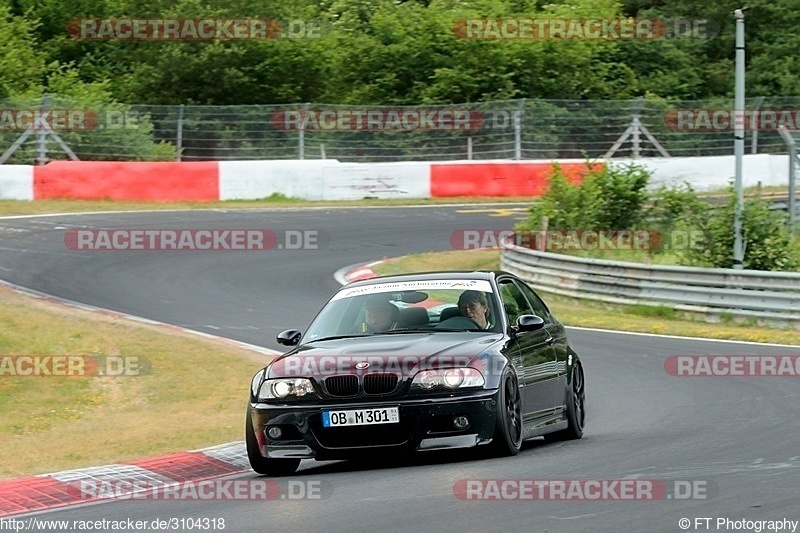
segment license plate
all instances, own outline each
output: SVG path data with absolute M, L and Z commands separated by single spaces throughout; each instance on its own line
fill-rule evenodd
M 335 411 L 322 411 L 322 421 L 324 427 L 332 427 L 355 426 L 394 423 L 399 423 L 399 409 L 396 407 L 389 407 L 385 408 L 381 408 Z

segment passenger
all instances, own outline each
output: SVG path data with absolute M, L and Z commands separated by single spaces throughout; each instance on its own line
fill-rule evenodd
M 461 315 L 476 322 L 481 329 L 491 329 L 492 325 L 490 321 L 488 301 L 484 292 L 472 290 L 466 290 L 460 296 L 458 302 L 458 307 Z
M 358 331 L 360 333 L 374 333 L 394 330 L 400 328 L 400 323 L 394 318 L 398 311 L 396 307 L 390 303 L 385 301 L 381 302 L 372 302 L 367 305 L 365 313 L 365 321 L 360 324 Z

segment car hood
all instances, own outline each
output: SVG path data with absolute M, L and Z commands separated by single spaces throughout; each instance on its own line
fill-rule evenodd
M 270 364 L 267 377 L 323 377 L 332 375 L 389 372 L 400 373 L 404 377 L 412 376 L 421 370 L 473 366 L 481 364 L 503 341 L 503 336 L 499 334 L 481 335 L 473 333 L 443 332 L 428 334 L 396 334 L 326 340 L 308 343 L 278 358 Z

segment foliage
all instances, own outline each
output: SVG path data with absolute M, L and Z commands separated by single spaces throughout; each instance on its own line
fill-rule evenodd
M 38 28 L 37 21 L 14 15 L 9 7 L 0 5 L 0 98 L 7 98 L 14 95 L 24 94 L 40 86 L 45 68 L 45 59 L 37 50 L 34 34 Z
M 650 255 L 668 252 L 675 255 L 681 264 L 704 267 L 733 268 L 734 220 L 735 196 L 732 189 L 727 205 L 715 207 L 705 201 L 686 183 L 673 186 L 663 185 L 650 192 L 646 189 L 651 173 L 640 164 L 595 166 L 579 183 L 571 183 L 559 165 L 555 165 L 546 193 L 531 206 L 529 218 L 516 226 L 516 230 L 541 230 L 542 217 L 548 217 L 548 230 L 631 230 L 644 228 L 661 234 L 663 245 L 649 250 Z M 786 226 L 786 214 L 771 210 L 768 201 L 750 197 L 745 203 L 743 213 L 743 240 L 745 247 L 743 268 L 758 270 L 795 270 L 800 268 L 800 239 L 790 235 Z
M 699 197 L 690 184 L 684 182 L 671 186 L 661 185 L 650 193 L 649 203 L 645 210 L 644 217 L 652 228 L 660 233 L 664 245 L 651 251 L 651 254 L 658 254 L 669 251 L 675 252 L 685 246 L 695 244 L 694 236 L 699 235 L 699 231 L 690 221 L 698 219 L 705 215 L 709 209 L 709 205 Z
M 800 265 L 800 258 L 798 252 L 800 242 L 792 238 L 786 227 L 786 214 L 771 211 L 767 201 L 759 198 L 748 198 L 744 203 L 742 232 L 744 247 L 743 268 L 758 270 L 796 270 Z M 723 206 L 709 211 L 695 213 L 693 217 L 688 221 L 688 225 L 702 232 L 704 239 L 700 246 L 688 247 L 683 254 L 683 262 L 688 265 L 723 268 L 733 268 L 734 264 L 733 250 L 734 244 L 734 233 L 733 229 L 736 199 L 732 188 L 729 201 Z
M 595 222 L 593 215 L 596 210 L 593 204 L 598 199 L 590 193 L 588 187 L 584 187 L 580 184 L 570 183 L 559 164 L 554 162 L 554 169 L 549 178 L 547 190 L 543 196 L 531 206 L 529 218 L 515 226 L 519 230 L 540 230 L 543 216 L 548 218 L 547 227 L 552 229 L 573 228 L 589 228 L 594 226 Z
M 552 229 L 583 229 L 616 230 L 634 228 L 641 220 L 644 214 L 643 209 L 647 196 L 646 188 L 650 175 L 649 171 L 644 167 L 633 163 L 624 165 L 596 165 L 587 161 L 587 171 L 579 183 L 570 183 L 559 164 L 554 164 L 554 170 L 549 179 L 547 190 L 540 200 L 531 206 L 529 219 L 517 227 L 521 229 L 540 229 L 542 217 L 548 216 L 548 227 Z
M 567 0 L 547 3 L 530 0 L 419 1 L 367 0 L 296 0 L 292 2 L 162 0 L 5 0 L 0 3 L 0 73 L 0 97 L 15 96 L 33 86 L 53 92 L 46 84 L 45 65 L 70 65 L 84 82 L 108 82 L 115 101 L 148 104 L 269 104 L 310 101 L 373 105 L 461 103 L 513 98 L 572 99 L 628 99 L 647 94 L 672 99 L 702 99 L 733 94 L 733 9 L 741 6 L 733 0 L 719 2 L 642 0 Z M 325 29 L 318 38 L 281 38 L 266 40 L 158 41 L 80 40 L 67 35 L 66 27 L 72 19 L 115 18 L 272 18 L 282 20 L 320 21 Z M 465 39 L 453 29 L 464 19 L 528 18 L 611 19 L 624 17 L 703 20 L 707 34 L 683 34 L 671 39 Z M 748 18 L 748 94 L 752 96 L 800 94 L 800 74 L 795 53 L 800 44 L 796 29 L 800 21 L 800 10 L 768 0 L 753 0 Z

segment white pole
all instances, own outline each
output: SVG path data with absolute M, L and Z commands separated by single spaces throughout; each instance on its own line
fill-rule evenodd
M 735 191 L 736 197 L 734 217 L 734 256 L 733 269 L 743 269 L 744 247 L 742 232 L 743 206 L 743 181 L 744 125 L 745 118 L 744 107 L 745 77 L 745 56 L 744 15 L 745 9 L 736 9 L 734 13 L 736 21 L 735 76 L 734 131 L 735 179 Z

